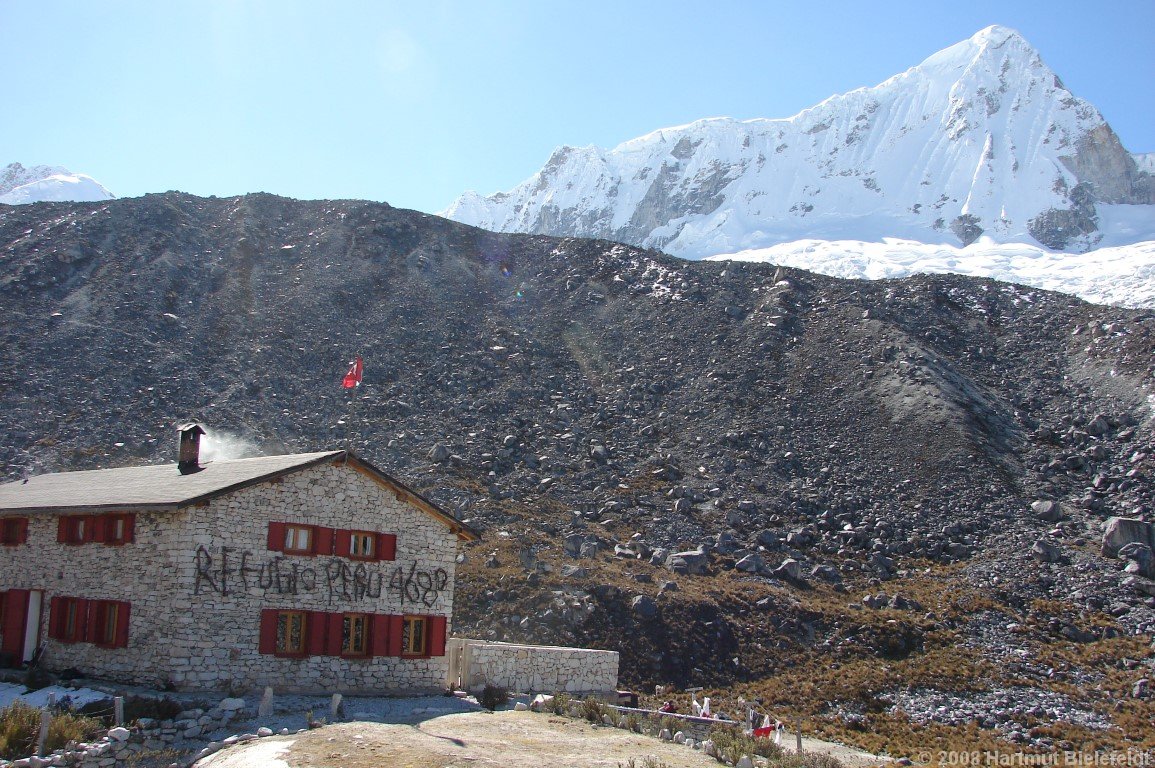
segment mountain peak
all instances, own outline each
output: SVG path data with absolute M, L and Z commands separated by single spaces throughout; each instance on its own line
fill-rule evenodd
M 991 25 L 979 31 L 969 39 L 975 43 L 981 45 L 987 45 L 995 47 L 999 47 L 1014 38 L 1025 43 L 1026 41 L 1018 31 L 1013 29 L 995 24 L 997 25 Z
M 36 166 L 26 167 L 17 161 L 0 169 L 0 204 L 13 205 L 47 201 L 74 201 L 78 202 L 107 200 L 115 197 L 110 191 L 90 176 L 74 173 L 65 168 L 57 166 Z

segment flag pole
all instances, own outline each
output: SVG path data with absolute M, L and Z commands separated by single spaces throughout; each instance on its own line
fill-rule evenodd
M 363 358 L 359 354 L 352 363 L 342 382 L 342 387 L 347 390 L 354 390 L 348 393 L 350 398 L 348 405 L 346 424 L 346 451 L 351 453 L 352 443 L 351 427 L 355 412 L 356 388 L 361 385 L 363 376 Z

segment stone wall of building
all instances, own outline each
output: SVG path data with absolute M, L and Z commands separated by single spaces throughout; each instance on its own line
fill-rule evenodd
M 44 590 L 41 637 L 46 642 L 43 663 L 50 669 L 76 668 L 90 675 L 151 685 L 170 685 L 179 690 L 245 690 L 268 685 L 278 690 L 358 693 L 442 690 L 447 676 L 447 657 L 422 658 L 313 656 L 286 658 L 258 652 L 262 609 L 440 616 L 451 617 L 457 540 L 445 524 L 407 503 L 404 498 L 348 465 L 321 464 L 172 513 L 137 513 L 134 542 L 122 546 L 58 544 L 56 515 L 31 515 L 27 544 L 0 548 L 1 588 Z M 293 556 L 268 549 L 268 523 L 283 522 L 396 534 L 396 560 L 364 563 L 334 556 Z M 90 599 L 123 600 L 131 603 L 128 647 L 113 648 L 48 639 L 49 604 L 56 595 Z
M 567 647 L 520 645 L 455 638 L 447 643 L 450 683 L 471 691 L 477 691 L 490 684 L 521 693 L 607 694 L 616 690 L 618 681 L 619 656 L 618 652 Z

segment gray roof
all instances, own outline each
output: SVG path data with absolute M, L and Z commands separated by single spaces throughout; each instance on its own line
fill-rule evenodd
M 162 510 L 175 510 L 327 461 L 337 461 L 389 488 L 401 499 L 445 524 L 461 540 L 478 540 L 478 532 L 401 482 L 347 451 L 332 451 L 210 462 L 194 473 L 181 475 L 176 464 L 46 474 L 0 485 L 0 513 L 26 514 Z
M 343 451 L 323 452 L 272 456 L 205 463 L 199 472 L 181 475 L 175 464 L 44 474 L 20 481 L 0 485 L 0 512 L 30 513 L 45 512 L 136 510 L 167 510 L 176 509 L 292 471 L 341 456 Z

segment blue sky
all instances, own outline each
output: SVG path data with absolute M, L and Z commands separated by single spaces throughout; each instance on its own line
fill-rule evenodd
M 534 173 L 560 144 L 611 146 L 656 129 L 710 116 L 785 118 L 836 93 L 875 84 L 993 23 L 1020 30 L 1075 94 L 1095 103 L 1132 152 L 1155 151 L 1155 45 L 1155 0 L 1107 0 L 1089 7 L 1083 0 L 938 2 L 778 1 L 515 0 L 461 1 L 139 0 L 0 0 L 0 50 L 7 74 L 0 81 L 0 163 L 54 164 L 92 175 L 120 197 L 171 190 L 222 196 L 262 191 L 302 198 L 366 198 L 431 212 L 443 208 L 466 188 L 488 193 L 509 188 Z

